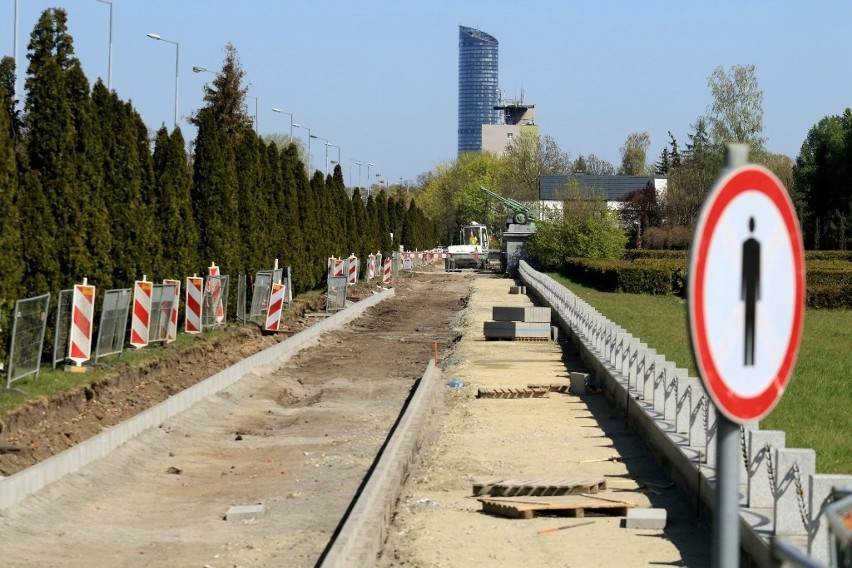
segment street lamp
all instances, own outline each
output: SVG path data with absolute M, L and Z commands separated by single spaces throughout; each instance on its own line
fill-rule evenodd
M 336 145 L 330 144 L 327 143 L 326 145 L 327 149 L 329 147 L 337 148 L 337 161 L 336 163 L 341 165 L 342 168 L 342 164 L 340 164 L 340 147 Z
M 376 165 L 372 163 L 368 163 L 367 166 L 367 195 L 371 194 L 370 193 L 371 182 L 370 175 L 370 167 L 374 166 Z
M 112 66 L 112 56 L 113 34 L 113 4 L 111 0 L 96 0 L 99 2 L 109 5 L 109 43 L 108 66 L 108 88 L 111 92 Z
M 18 69 L 20 69 L 18 58 L 18 0 L 15 0 L 14 7 L 14 15 L 13 38 L 14 42 L 13 49 L 13 56 L 16 73 L 16 75 L 13 87 L 13 96 L 15 101 L 18 101 L 18 82 L 17 75 L 19 75 Z
M 178 122 L 178 105 L 179 83 L 179 42 L 169 40 L 161 37 L 159 34 L 149 33 L 146 36 L 152 39 L 172 44 L 176 46 L 175 80 L 175 98 L 174 121 L 175 128 L 177 128 Z
M 288 115 L 290 120 L 290 137 L 292 141 L 293 135 L 293 114 L 291 113 L 286 112 L 281 109 L 277 108 L 272 108 L 272 111 L 278 113 L 282 113 Z
M 350 161 L 356 163 L 354 164 L 358 165 L 359 171 L 359 179 L 358 186 L 362 185 L 361 184 L 361 168 L 362 162 L 352 159 Z M 350 172 L 350 187 L 352 186 L 351 179 L 351 169 Z
M 310 180 L 312 168 L 311 149 L 310 151 L 311 141 L 310 143 L 312 137 L 310 128 L 294 123 L 291 125 L 296 128 L 301 128 L 307 130 L 308 134 L 308 158 L 309 162 L 308 167 L 308 175 Z
M 317 136 L 311 136 L 316 139 L 321 140 L 324 142 L 325 150 L 325 175 L 327 178 L 328 172 L 328 140 Z

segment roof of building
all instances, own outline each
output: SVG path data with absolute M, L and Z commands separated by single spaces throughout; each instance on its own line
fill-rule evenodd
M 548 175 L 539 177 L 539 199 L 552 201 L 564 199 L 563 194 L 569 177 L 576 178 L 582 191 L 588 189 L 602 191 L 607 201 L 623 201 L 625 196 L 634 191 L 643 189 L 649 182 L 653 183 L 662 177 L 648 176 L 602 175 L 571 174 L 569 175 Z

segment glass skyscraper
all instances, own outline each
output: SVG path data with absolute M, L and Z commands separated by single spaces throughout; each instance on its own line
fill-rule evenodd
M 469 151 L 480 152 L 482 147 L 482 124 L 500 124 L 500 112 L 493 108 L 499 104 L 498 77 L 498 40 L 492 36 L 474 28 L 459 26 L 459 92 L 458 115 L 458 154 Z

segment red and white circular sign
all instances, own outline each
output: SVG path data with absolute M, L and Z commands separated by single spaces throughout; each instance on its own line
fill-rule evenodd
M 805 291 L 805 269 L 802 239 L 795 211 L 785 187 L 768 169 L 748 164 L 721 177 L 711 190 L 701 211 L 690 251 L 688 279 L 688 318 L 692 348 L 703 383 L 718 409 L 732 421 L 740 423 L 758 420 L 766 416 L 780 399 L 792 373 L 802 333 Z

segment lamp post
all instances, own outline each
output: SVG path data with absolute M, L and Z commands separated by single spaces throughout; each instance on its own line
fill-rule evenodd
M 367 163 L 367 194 L 369 197 L 371 184 L 370 171 L 370 167 L 375 166 L 375 164 L 371 163 Z
M 326 148 L 330 147 L 337 148 L 337 161 L 336 163 L 341 165 L 342 168 L 342 165 L 340 162 L 340 147 L 336 145 L 326 143 Z
M 13 92 L 14 100 L 18 101 L 18 82 L 17 75 L 21 74 L 18 70 L 21 68 L 18 63 L 18 0 L 15 0 L 14 7 L 14 15 L 13 38 L 14 43 L 13 48 L 13 57 L 16 71 L 16 75 L 13 87 Z
M 311 143 L 311 138 L 313 137 L 311 134 L 311 129 L 307 127 L 294 123 L 291 125 L 296 128 L 301 128 L 307 130 L 308 134 L 308 159 L 309 163 L 308 166 L 308 176 L 310 180 L 311 174 L 312 167 L 311 150 L 310 151 Z
M 96 0 L 99 2 L 109 5 L 109 42 L 108 65 L 108 88 L 111 92 L 112 66 L 112 57 L 113 35 L 113 4 L 111 0 Z
M 362 162 L 353 159 L 349 161 L 356 163 L 354 164 L 358 165 L 359 170 L 359 179 L 358 186 L 362 185 L 361 184 L 361 168 Z M 350 172 L 350 187 L 352 186 L 351 179 L 351 169 Z
M 160 35 L 148 32 L 147 37 L 160 41 L 172 44 L 176 46 L 175 80 L 175 97 L 174 120 L 174 126 L 177 127 L 178 121 L 178 107 L 179 85 L 179 42 L 169 40 L 161 37 Z
M 292 141 L 293 135 L 293 114 L 282 110 L 283 109 L 277 108 L 272 108 L 272 111 L 278 113 L 282 113 L 288 115 L 290 120 L 290 137 Z

